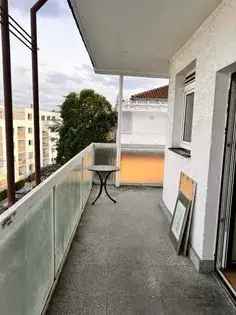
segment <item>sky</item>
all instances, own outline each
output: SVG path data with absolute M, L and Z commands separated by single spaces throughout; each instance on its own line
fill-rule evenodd
M 49 0 L 40 12 L 38 16 L 39 75 L 40 99 L 40 108 L 48 110 L 57 109 L 58 105 L 62 104 L 65 96 L 71 92 L 79 92 L 84 88 L 91 88 L 103 95 L 114 105 L 117 97 L 118 89 L 118 76 L 112 76 L 95 74 L 88 55 L 66 0 Z M 32 104 L 32 92 L 31 51 L 23 46 L 18 40 L 11 36 L 12 81 L 13 91 L 13 102 L 14 106 L 22 106 L 27 107 Z M 135 93 L 165 85 L 169 82 L 165 79 L 160 79 L 129 77 L 125 77 L 124 84 L 124 97 L 126 98 Z M 13 17 L 30 33 L 30 20 L 29 9 L 35 2 L 35 0 L 9 0 L 9 13 Z M 3 104 L 2 67 L 2 62 L 0 59 L 0 104 Z

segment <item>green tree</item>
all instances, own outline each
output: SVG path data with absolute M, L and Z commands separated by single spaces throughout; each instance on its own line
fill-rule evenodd
M 62 121 L 58 128 L 60 137 L 57 148 L 58 153 L 57 160 L 57 164 L 63 164 L 69 160 L 92 142 L 110 142 L 113 140 L 111 136 L 117 121 L 117 115 L 115 111 L 113 111 L 111 104 L 102 96 L 89 89 L 84 89 L 79 94 L 75 93 L 71 93 L 65 97 L 65 101 L 61 106 L 61 115 Z

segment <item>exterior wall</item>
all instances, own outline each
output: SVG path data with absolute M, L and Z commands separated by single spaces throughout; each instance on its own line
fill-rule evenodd
M 120 181 L 122 185 L 133 185 L 156 186 L 163 186 L 164 162 L 164 147 L 158 146 L 160 147 L 152 150 L 130 148 L 127 149 L 123 148 L 121 158 L 120 177 Z
M 181 126 L 181 102 L 179 98 L 181 75 L 191 64 L 196 63 L 196 80 L 191 152 L 191 158 L 187 159 L 166 149 L 166 155 L 163 199 L 169 210 L 173 213 L 178 189 L 179 175 L 182 170 L 197 181 L 198 185 L 191 237 L 191 244 L 197 256 L 204 261 L 213 261 L 214 259 L 221 179 L 224 142 L 224 134 L 227 106 L 227 96 L 231 72 L 236 70 L 235 64 L 236 60 L 236 43 L 235 39 L 236 29 L 236 0 L 224 0 L 201 26 L 188 42 L 180 49 L 172 59 L 170 63 L 169 108 L 169 125 L 167 146 L 175 146 L 180 144 Z
M 122 144 L 131 144 L 152 145 L 165 145 L 166 141 L 167 117 L 167 113 L 149 112 L 132 112 L 132 132 L 129 134 L 122 134 L 122 141 L 121 139 Z
M 155 103 L 157 104 L 147 105 L 150 103 L 138 103 L 138 104 L 130 102 L 129 105 L 123 104 L 122 116 L 123 116 L 122 124 L 121 143 L 125 145 L 165 145 L 166 141 L 167 128 L 168 116 L 168 112 L 167 103 L 161 104 Z M 131 115 L 130 129 L 125 126 L 126 122 L 125 115 Z

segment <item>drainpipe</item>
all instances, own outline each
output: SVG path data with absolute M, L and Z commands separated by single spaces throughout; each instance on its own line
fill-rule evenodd
M 40 184 L 41 180 L 41 176 L 40 149 L 40 126 L 39 103 L 39 90 L 38 67 L 38 53 L 37 46 L 38 48 L 37 39 L 37 13 L 43 6 L 48 0 L 38 0 L 35 4 L 31 9 L 31 26 L 32 48 L 32 71 L 33 95 L 34 129 L 34 145 L 35 163 L 35 167 L 36 185 Z
M 12 91 L 11 68 L 11 62 L 10 43 L 9 28 L 8 5 L 8 0 L 1 0 L 2 14 L 2 24 L 1 28 L 2 44 L 2 52 L 3 74 L 4 102 L 5 114 L 5 120 L 6 142 L 6 150 L 7 172 L 7 179 L 8 201 L 8 207 L 12 206 L 15 202 L 15 177 L 14 154 L 13 127 L 13 121 L 12 98 Z
M 116 165 L 119 169 L 121 165 L 121 134 L 122 116 L 122 110 L 123 92 L 123 75 L 120 75 L 119 80 L 119 88 L 118 105 L 117 109 L 118 113 L 118 122 L 117 127 L 116 144 L 117 150 Z M 120 185 L 120 172 L 116 172 L 116 187 L 119 187 Z

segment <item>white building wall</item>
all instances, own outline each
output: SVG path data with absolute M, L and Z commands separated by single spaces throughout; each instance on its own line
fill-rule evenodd
M 41 146 L 40 151 L 41 149 L 41 167 L 45 166 L 49 164 L 54 164 L 56 160 L 57 154 L 57 152 L 56 147 L 59 136 L 57 132 L 54 132 L 51 128 L 55 126 L 56 124 L 60 119 L 60 113 L 54 112 L 44 111 L 40 111 L 40 128 L 41 132 L 40 134 Z M 46 132 L 47 138 L 43 137 L 43 132 Z M 47 152 L 47 156 L 44 156 L 45 149 Z M 44 145 L 44 140 L 49 143 L 48 144 Z
M 128 133 L 122 133 L 121 138 L 121 144 L 144 145 L 165 145 L 166 141 L 167 127 L 168 118 L 167 113 L 167 107 L 166 112 L 156 111 L 132 111 L 132 116 L 131 131 Z M 125 116 L 126 112 L 123 112 Z
M 192 147 L 192 156 L 189 160 L 166 149 L 166 155 L 163 199 L 169 210 L 173 213 L 177 194 L 180 172 L 183 171 L 197 181 L 197 193 L 191 240 L 192 246 L 201 260 L 210 261 L 214 260 L 220 189 L 224 141 L 224 132 L 227 103 L 227 95 L 230 77 L 230 73 L 235 69 L 234 64 L 236 60 L 236 0 L 224 0 L 213 13 L 202 25 L 192 37 L 176 54 L 171 61 L 170 66 L 169 103 L 169 118 L 168 141 L 167 146 L 175 146 L 180 144 L 181 126 L 181 106 L 178 102 L 179 82 L 179 73 L 196 60 L 196 77 L 195 100 L 193 118 Z

